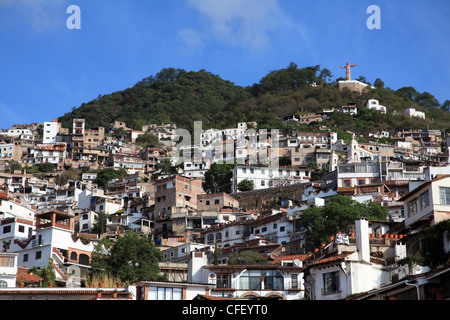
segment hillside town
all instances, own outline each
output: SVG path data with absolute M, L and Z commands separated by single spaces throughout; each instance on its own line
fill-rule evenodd
M 351 139 L 341 139 L 331 128 L 323 127 L 320 132 L 257 130 L 257 122 L 243 122 L 226 129 L 198 129 L 191 133 L 170 123 L 147 124 L 139 131 L 128 128 L 126 123 L 115 121 L 110 127 L 88 128 L 85 119 L 73 119 L 73 127 L 65 128 L 56 120 L 42 123 L 20 124 L 0 131 L 0 260 L 0 300 L 112 299 L 135 300 L 345 300 L 441 300 L 450 298 L 450 259 L 439 265 L 426 266 L 411 262 L 417 253 L 424 251 L 420 233 L 450 218 L 450 137 L 448 133 L 427 128 L 397 132 L 368 132 L 364 139 L 350 132 Z M 140 279 L 124 286 L 120 284 L 89 283 L 92 254 L 100 241 L 107 238 L 113 241 L 130 232 L 145 234 L 162 254 L 158 272 L 168 280 Z M 344 196 L 361 203 L 376 203 L 388 210 L 386 219 L 356 219 L 346 232 L 337 232 L 315 248 L 308 248 L 307 230 L 302 223 L 303 214 L 310 208 L 327 206 L 335 196 Z M 352 104 L 323 111 L 286 117 L 285 123 L 319 123 L 332 112 L 357 113 L 359 107 L 385 112 L 387 107 L 374 98 L 361 107 Z M 209 171 L 218 164 L 230 164 L 230 180 L 225 184 L 205 181 Z M 266 259 L 267 263 L 230 263 L 240 255 L 244 258 L 250 251 Z M 55 281 L 46 283 L 34 270 L 45 270 L 49 265 L 54 269 Z M 449 258 L 450 244 L 447 230 L 439 235 L 444 256 Z M 111 168 L 122 175 L 105 181 L 99 179 L 101 173 Z M 414 110 L 407 110 L 404 115 L 425 117 Z M 104 228 L 99 231 L 98 222 L 106 216 Z M 147 143 L 144 137 L 150 137 L 157 142 Z

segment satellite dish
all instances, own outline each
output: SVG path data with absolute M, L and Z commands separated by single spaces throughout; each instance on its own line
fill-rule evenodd
M 297 259 L 296 258 L 293 262 L 294 266 L 299 267 L 301 267 L 301 261 Z

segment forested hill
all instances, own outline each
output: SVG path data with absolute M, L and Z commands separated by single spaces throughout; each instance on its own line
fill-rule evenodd
M 146 123 L 174 123 L 181 128 L 192 129 L 194 121 L 203 121 L 202 129 L 235 127 L 238 122 L 256 121 L 259 128 L 287 130 L 282 118 L 289 115 L 310 112 L 321 112 L 323 108 L 340 107 L 354 101 L 361 110 L 357 118 L 337 113 L 321 124 L 344 131 L 349 130 L 361 134 L 382 129 L 393 133 L 402 129 L 423 129 L 428 125 L 429 129 L 450 130 L 450 101 L 446 100 L 442 105 L 428 92 L 420 93 L 412 87 L 406 87 L 395 90 L 386 87 L 381 79 L 376 79 L 374 83 L 375 88 L 361 95 L 347 90 L 340 92 L 336 84 L 341 78 L 331 81 L 332 76 L 330 71 L 319 66 L 300 68 L 292 62 L 288 67 L 270 72 L 257 83 L 247 87 L 242 87 L 204 70 L 194 72 L 181 69 L 165 68 L 153 76 L 143 79 L 130 88 L 110 94 L 101 95 L 96 99 L 86 103 L 59 118 L 64 127 L 72 128 L 72 118 L 84 118 L 88 128 L 102 126 L 108 128 L 114 120 L 126 122 L 128 127 L 139 130 Z M 371 110 L 362 109 L 366 101 L 372 97 L 388 108 L 387 116 Z M 403 116 L 403 111 L 410 106 L 426 113 L 426 120 Z M 300 129 L 307 131 L 318 130 L 318 125 L 311 125 Z M 368 83 L 363 76 L 356 79 Z M 318 86 L 312 87 L 313 82 Z

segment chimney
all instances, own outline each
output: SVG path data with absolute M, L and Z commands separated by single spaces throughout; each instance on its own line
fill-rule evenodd
M 202 283 L 206 281 L 203 277 L 203 266 L 207 266 L 207 256 L 205 252 L 201 251 L 192 251 L 189 253 L 188 266 L 188 270 L 187 281 L 189 282 L 193 282 Z
M 355 221 L 356 244 L 358 255 L 359 260 L 365 262 L 370 263 L 370 254 L 369 235 L 368 220 L 364 219 L 360 219 Z

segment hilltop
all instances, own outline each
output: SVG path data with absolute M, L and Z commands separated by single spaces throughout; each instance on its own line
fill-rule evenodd
M 284 123 L 282 118 L 294 114 L 322 112 L 323 108 L 342 107 L 354 102 L 362 111 L 356 117 L 335 113 L 327 120 L 319 124 L 344 132 L 348 130 L 360 134 L 374 131 L 383 130 L 393 133 L 403 129 L 435 129 L 448 131 L 450 127 L 450 101 L 446 100 L 442 105 L 428 92 L 419 93 L 412 87 L 405 87 L 395 90 L 385 87 L 382 79 L 376 79 L 373 88 L 361 94 L 347 90 L 339 91 L 336 83 L 343 78 L 331 80 L 332 76 L 328 69 L 317 66 L 300 68 L 292 62 L 288 67 L 270 72 L 259 81 L 251 86 L 243 87 L 204 70 L 188 72 L 182 69 L 164 68 L 159 72 L 140 81 L 132 87 L 109 94 L 99 95 L 98 98 L 86 103 L 59 118 L 64 127 L 71 128 L 73 118 L 85 118 L 88 129 L 99 126 L 108 127 L 115 120 L 126 122 L 128 127 L 139 131 L 146 123 L 174 123 L 179 127 L 192 130 L 194 121 L 203 121 L 203 129 L 212 128 L 222 129 L 244 121 L 256 121 L 259 128 L 289 130 L 290 125 Z M 382 105 L 387 106 L 387 114 L 362 108 L 368 99 L 378 99 Z M 413 118 L 402 115 L 405 108 L 413 108 L 426 113 L 426 119 Z M 319 125 L 310 123 L 309 127 L 298 125 L 300 130 L 311 131 L 319 131 Z M 356 79 L 368 83 L 364 76 Z

